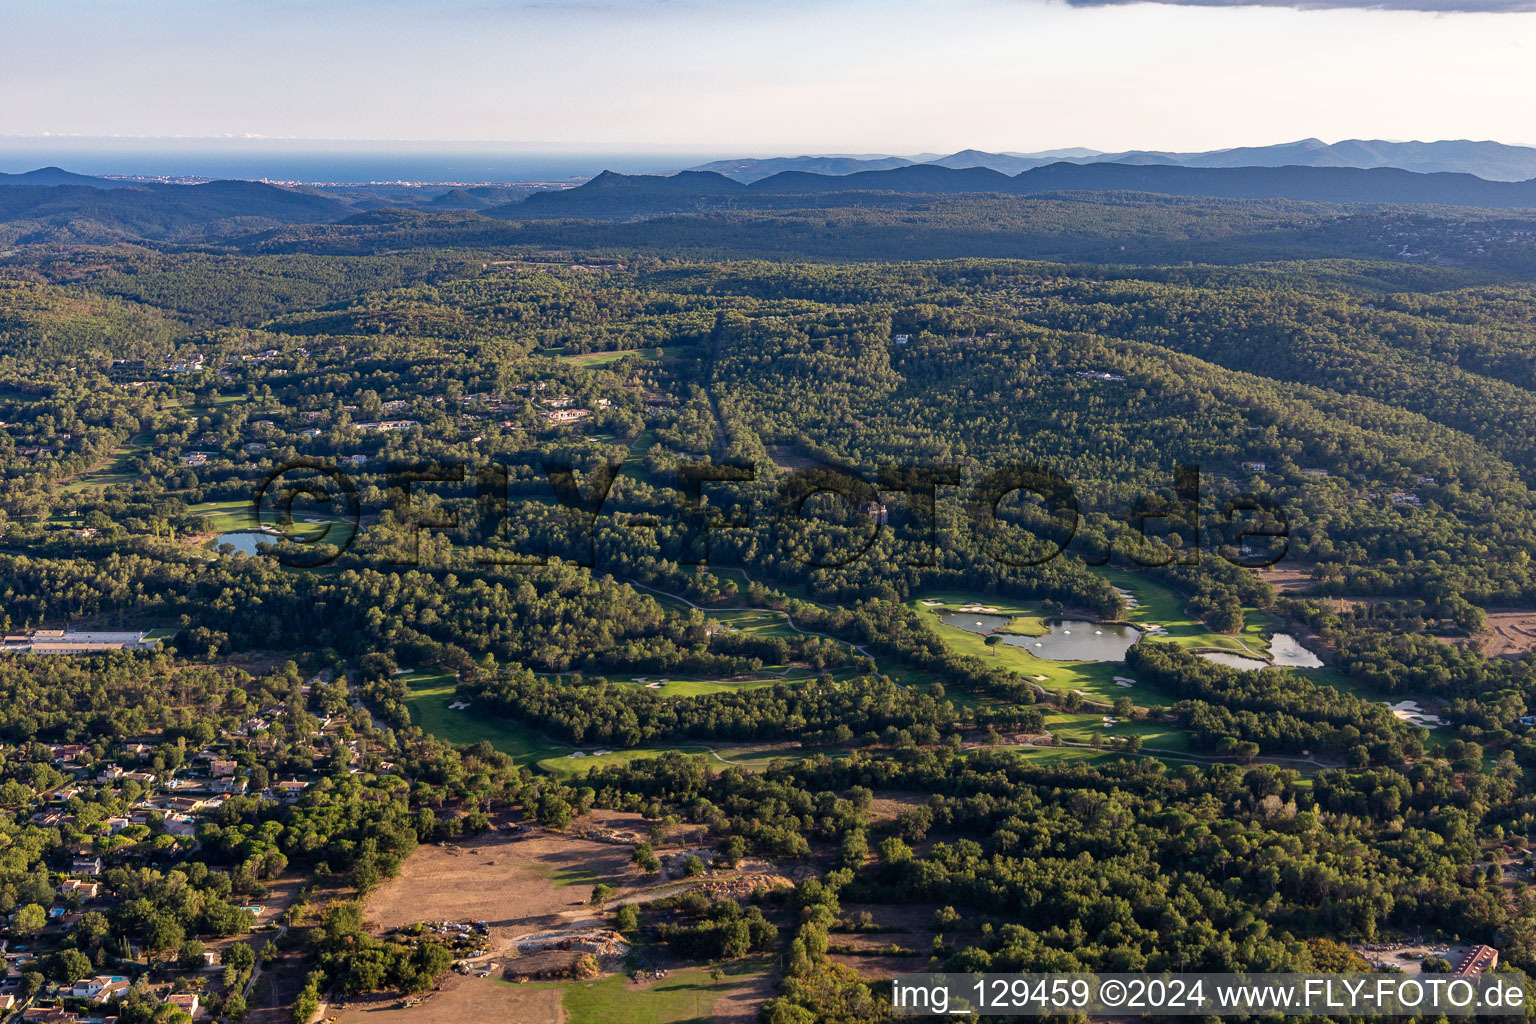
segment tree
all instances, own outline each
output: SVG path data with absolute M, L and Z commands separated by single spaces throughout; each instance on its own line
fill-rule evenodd
M 717 851 L 714 861 L 717 866 L 728 868 L 734 868 L 746 854 L 746 842 L 741 836 L 730 836 L 721 843 Z
M 637 930 L 639 926 L 639 914 L 637 908 L 632 904 L 621 904 L 614 914 L 614 928 L 618 931 L 628 933 Z
M 320 1000 L 319 979 L 315 974 L 311 974 L 305 986 L 295 999 L 291 1014 L 292 1024 L 310 1024 L 318 1009 Z
M 243 971 L 251 968 L 255 963 L 256 955 L 251 946 L 243 942 L 238 942 L 232 944 L 225 949 L 222 958 L 224 963 L 233 966 L 238 970 Z
M 593 887 L 589 900 L 590 905 L 597 907 L 601 907 L 612 896 L 614 889 L 609 885 L 605 883 L 599 883 Z
M 177 962 L 182 969 L 189 970 L 201 969 L 205 964 L 204 956 L 205 952 L 204 943 L 195 939 L 187 939 L 181 943 L 178 951 Z
M 636 848 L 632 856 L 632 860 L 644 873 L 653 874 L 658 872 L 661 866 L 659 858 L 655 854 L 652 844 L 648 842 L 641 842 Z
M 185 936 L 185 931 L 179 922 L 168 914 L 156 913 L 149 918 L 144 928 L 144 940 L 147 948 L 153 953 L 164 953 L 180 946 Z
M 13 932 L 25 936 L 31 936 L 41 932 L 47 923 L 47 915 L 44 908 L 32 902 L 23 907 L 14 914 L 10 926 Z
M 432 941 L 426 941 L 418 944 L 411 957 L 411 964 L 414 969 L 415 976 L 410 985 L 412 990 L 419 991 L 429 987 L 451 968 L 453 960 L 453 952 L 441 943 Z
M 77 949 L 65 949 L 46 957 L 48 976 L 64 984 L 69 984 L 82 978 L 88 977 L 95 973 L 95 966 L 89 957 Z

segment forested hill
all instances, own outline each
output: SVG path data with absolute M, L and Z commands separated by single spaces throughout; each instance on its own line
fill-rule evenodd
M 46 167 L 18 174 L 0 173 L 0 186 L 26 186 L 39 187 L 69 185 L 76 185 L 103 188 L 127 187 L 132 183 L 79 174 L 67 171 L 57 167 Z
M 492 214 L 519 219 L 538 217 L 625 217 L 726 208 L 782 206 L 782 196 L 867 193 L 1036 195 L 1049 193 L 1121 191 L 1237 199 L 1274 199 L 1334 203 L 1430 204 L 1501 209 L 1536 209 L 1536 180 L 1517 182 L 1488 181 L 1469 174 L 1445 173 L 1425 174 L 1391 168 L 1252 167 L 1206 168 L 1058 162 L 1011 176 L 985 167 L 952 168 L 929 164 L 835 175 L 789 170 L 746 184 L 713 172 L 690 171 L 671 176 L 628 176 L 606 172 L 577 189 L 539 194 L 495 210 Z M 851 200 L 845 205 L 860 205 L 866 200 Z
M 217 181 L 196 185 L 147 184 L 111 188 L 98 185 L 98 180 L 49 169 L 13 177 L 30 179 L 28 183 L 0 183 L 0 242 L 94 243 L 143 239 L 195 242 L 270 225 L 330 222 L 355 212 L 351 204 L 316 192 L 285 188 L 253 181 Z

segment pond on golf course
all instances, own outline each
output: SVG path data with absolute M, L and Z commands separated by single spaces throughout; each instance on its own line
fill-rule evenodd
M 1047 621 L 1048 632 L 1040 636 L 1027 636 L 1012 634 L 998 634 L 1001 643 L 1023 648 L 1033 655 L 1048 660 L 1113 662 L 1122 661 L 1129 648 L 1141 638 L 1141 631 L 1126 624 L 1097 623 L 1085 620 L 1065 619 Z M 985 613 L 957 611 L 941 613 L 939 618 L 947 624 L 983 635 L 990 635 L 1008 624 L 1012 616 Z
M 1243 671 L 1251 671 L 1268 667 L 1295 668 L 1317 668 L 1322 666 L 1322 661 L 1315 653 L 1304 647 L 1290 635 L 1277 633 L 1270 639 L 1270 660 L 1254 656 L 1222 651 L 1200 651 L 1199 656 L 1207 660 Z
M 276 544 L 283 539 L 282 535 L 274 532 L 251 530 L 241 530 L 220 534 L 214 541 L 215 550 L 223 544 L 230 544 L 236 553 L 252 556 L 258 554 L 258 544 Z

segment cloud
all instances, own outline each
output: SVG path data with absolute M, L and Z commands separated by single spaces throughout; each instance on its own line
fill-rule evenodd
M 1536 13 L 1536 0 L 1065 0 L 1070 6 L 1079 7 L 1113 6 L 1147 2 L 1200 7 L 1281 7 L 1303 10 L 1346 9 L 1369 10 L 1414 11 L 1440 13 Z

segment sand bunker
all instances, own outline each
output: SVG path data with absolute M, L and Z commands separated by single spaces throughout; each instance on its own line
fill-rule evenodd
M 1406 700 L 1394 705 L 1387 705 L 1395 717 L 1402 721 L 1432 729 L 1443 723 L 1439 716 L 1424 711 L 1416 700 Z

